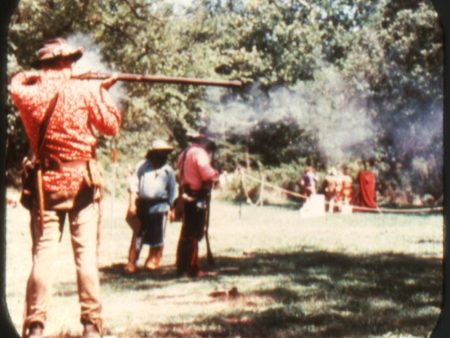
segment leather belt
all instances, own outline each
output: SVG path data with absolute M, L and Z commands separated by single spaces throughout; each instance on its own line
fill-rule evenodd
M 88 159 L 82 160 L 63 161 L 59 161 L 52 159 L 45 159 L 43 162 L 43 169 L 45 170 L 60 171 L 66 168 L 74 169 L 81 168 L 87 168 L 89 160 Z
M 140 197 L 136 200 L 140 203 L 156 204 L 163 203 L 168 203 L 168 198 L 140 198 Z
M 195 198 L 202 197 L 206 196 L 209 192 L 208 190 L 204 189 L 197 189 L 195 190 L 191 189 L 189 185 L 183 185 L 183 189 L 185 193 L 186 193 L 190 196 Z

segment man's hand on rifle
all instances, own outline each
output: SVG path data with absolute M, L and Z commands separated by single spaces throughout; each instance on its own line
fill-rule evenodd
M 105 89 L 109 89 L 111 87 L 117 82 L 119 78 L 118 74 L 114 73 L 111 77 L 108 78 L 101 83 L 101 87 Z
M 177 219 L 176 211 L 174 207 L 172 207 L 169 212 L 169 218 L 170 222 L 175 222 Z

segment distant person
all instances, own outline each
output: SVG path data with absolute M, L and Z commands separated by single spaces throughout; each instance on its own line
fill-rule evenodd
M 377 209 L 376 198 L 376 176 L 372 169 L 373 164 L 374 164 L 373 160 L 363 162 L 363 168 L 359 172 L 357 178 L 357 182 L 359 187 L 359 191 L 354 197 L 353 205 L 357 206 L 362 207 L 359 211 L 365 211 L 364 208 L 373 209 Z
M 336 168 L 331 168 L 326 175 L 322 184 L 322 189 L 324 193 L 325 197 L 325 212 L 334 212 L 337 205 L 337 199 L 339 188 L 338 174 Z
M 215 148 L 214 142 L 203 135 L 196 135 L 191 137 L 191 144 L 178 156 L 178 179 L 180 186 L 181 197 L 183 205 L 182 226 L 177 249 L 176 263 L 178 276 L 186 276 L 196 277 L 202 274 L 199 268 L 198 257 L 198 243 L 203 238 L 208 219 L 210 195 L 214 183 L 218 181 L 219 177 L 219 172 L 212 167 L 211 158 Z
M 396 206 L 397 204 L 399 193 L 397 192 L 397 188 L 395 182 L 393 181 L 389 181 L 385 182 L 384 196 L 387 202 L 390 206 Z
M 174 171 L 167 163 L 167 157 L 173 151 L 173 147 L 163 140 L 155 140 L 148 151 L 145 160 L 139 162 L 130 178 L 129 185 L 129 204 L 127 214 L 127 218 L 133 230 L 133 233 L 130 245 L 128 262 L 124 270 L 129 273 L 135 273 L 137 270 L 137 262 L 143 245 L 149 245 L 149 253 L 144 265 L 144 269 L 155 270 L 159 269 L 164 246 L 164 233 L 169 214 L 175 198 L 176 190 L 176 183 Z
M 342 204 L 345 205 L 350 205 L 351 201 L 352 201 L 353 189 L 353 180 L 350 174 L 350 170 L 349 169 L 346 165 L 343 169 L 343 171 L 341 179 L 341 188 Z
M 316 193 L 317 192 L 317 188 L 318 180 L 315 174 L 314 169 L 312 166 L 306 166 L 303 174 L 300 178 L 298 182 L 299 190 L 300 188 L 300 193 L 307 198 Z
M 98 270 L 98 250 L 99 238 L 101 173 L 95 158 L 95 150 L 97 143 L 97 133 L 108 135 L 115 135 L 120 127 L 121 119 L 120 113 L 106 90 L 118 80 L 114 77 L 103 81 L 89 83 L 71 78 L 71 65 L 84 54 L 82 49 L 68 44 L 63 38 L 48 40 L 37 53 L 38 63 L 42 70 L 21 72 L 12 78 L 10 88 L 11 96 L 18 110 L 35 160 L 25 161 L 36 177 L 29 191 L 30 200 L 22 203 L 30 209 L 33 263 L 26 290 L 26 304 L 22 336 L 29 338 L 42 338 L 47 318 L 47 309 L 51 293 L 52 275 L 56 272 L 54 262 L 58 258 L 56 250 L 66 218 L 68 219 L 77 276 L 78 297 L 81 308 L 81 322 L 84 327 L 82 338 L 101 338 L 103 325 Z

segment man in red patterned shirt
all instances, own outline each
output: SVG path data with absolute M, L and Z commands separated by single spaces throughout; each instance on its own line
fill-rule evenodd
M 47 42 L 38 52 L 37 57 L 42 69 L 38 71 L 28 71 L 17 74 L 11 80 L 10 91 L 13 101 L 19 111 L 34 157 L 38 159 L 42 170 L 42 187 L 45 210 L 41 214 L 37 206 L 39 197 L 35 197 L 30 211 L 31 221 L 33 266 L 28 280 L 26 292 L 26 305 L 23 332 L 23 336 L 30 338 L 42 337 L 47 314 L 53 268 L 52 264 L 56 257 L 55 251 L 65 218 L 68 217 L 76 267 L 78 291 L 81 310 L 81 321 L 84 326 L 83 337 L 88 338 L 102 337 L 102 325 L 99 278 L 98 273 L 98 243 L 100 214 L 99 209 L 99 171 L 96 170 L 95 151 L 97 139 L 94 129 L 105 135 L 113 135 L 117 133 L 121 122 L 121 115 L 106 91 L 117 81 L 113 76 L 99 84 L 71 79 L 71 66 L 82 54 L 84 50 L 69 45 L 62 39 L 54 39 Z

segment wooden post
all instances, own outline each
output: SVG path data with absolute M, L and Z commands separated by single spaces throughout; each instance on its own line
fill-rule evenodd
M 260 192 L 260 196 L 259 205 L 262 206 L 264 205 L 264 191 L 265 193 L 264 186 L 265 178 L 264 174 L 261 175 Z

